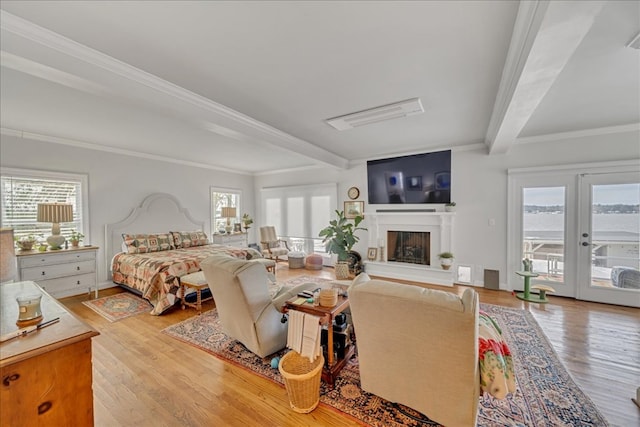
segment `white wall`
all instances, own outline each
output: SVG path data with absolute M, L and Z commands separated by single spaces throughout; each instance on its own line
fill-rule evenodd
M 1 135 L 0 140 L 0 166 L 8 167 L 88 174 L 89 190 L 90 238 L 87 242 L 100 247 L 98 254 L 98 280 L 101 284 L 107 280 L 106 262 L 104 252 L 104 228 L 106 224 L 118 222 L 127 217 L 133 208 L 139 205 L 143 199 L 151 193 L 160 192 L 169 193 L 176 197 L 195 219 L 205 222 L 205 232 L 210 235 L 210 201 L 209 190 L 211 186 L 238 189 L 242 190 L 243 198 L 243 212 L 254 213 L 253 177 L 249 176 L 181 165 L 179 164 L 86 149 Z M 249 242 L 256 241 L 251 233 Z
M 636 159 L 640 159 L 640 132 L 606 135 L 515 145 L 504 155 L 487 155 L 485 149 L 467 150 L 454 150 L 452 158 L 452 198 L 457 204 L 457 211 L 455 220 L 453 249 L 456 256 L 456 264 L 473 265 L 473 281 L 479 284 L 483 283 L 483 272 L 485 268 L 499 270 L 501 287 L 506 288 L 507 254 L 507 169 Z M 338 182 L 338 202 L 340 209 L 344 200 L 348 200 L 346 193 L 349 187 L 356 186 L 362 191 L 359 200 L 365 200 L 365 213 L 381 206 L 367 206 L 366 164 L 359 164 L 345 171 L 337 171 L 333 169 L 311 169 L 304 171 L 256 177 L 255 187 L 257 197 L 262 187 L 308 184 L 332 181 Z M 362 232 L 360 242 L 354 249 L 364 255 L 369 244 L 367 233 Z M 412 205 L 408 208 L 424 208 L 424 206 Z M 494 220 L 495 225 L 489 225 L 489 220 Z

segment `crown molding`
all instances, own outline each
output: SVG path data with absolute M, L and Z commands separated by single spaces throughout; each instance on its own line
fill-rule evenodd
M 228 120 L 240 126 L 258 133 L 255 137 L 273 145 L 336 168 L 345 169 L 348 165 L 348 160 L 299 138 L 295 137 L 230 108 L 204 97 L 135 67 L 26 20 L 4 11 L 0 11 L 0 27 L 4 30 L 26 39 L 87 63 L 166 95 Z
M 1 135 L 11 136 L 19 138 L 58 144 L 91 150 L 142 158 L 149 160 L 168 162 L 185 166 L 194 167 L 247 176 L 254 176 L 252 173 L 214 166 L 202 163 L 181 160 L 168 157 L 131 150 L 112 147 L 60 137 L 35 133 L 19 130 L 9 128 L 1 127 L 0 130 Z
M 597 128 L 574 131 L 563 132 L 541 135 L 518 138 L 515 141 L 516 144 L 524 144 L 545 142 L 569 139 L 586 137 L 629 132 L 640 132 L 640 123 L 634 123 L 632 124 Z

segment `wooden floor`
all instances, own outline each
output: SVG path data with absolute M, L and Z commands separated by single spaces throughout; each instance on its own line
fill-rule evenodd
M 141 315 L 111 323 L 82 304 L 88 296 L 78 296 L 61 300 L 67 307 L 102 333 L 93 340 L 95 423 L 97 427 L 128 426 L 353 426 L 358 424 L 337 412 L 321 407 L 306 416 L 290 410 L 285 389 L 194 347 L 180 342 L 159 332 L 164 328 L 195 315 L 195 310 L 173 309 L 161 316 Z M 508 292 L 478 289 L 481 302 L 529 310 L 539 323 L 573 378 L 594 402 L 613 426 L 640 426 L 640 410 L 631 400 L 640 384 L 640 310 L 550 296 L 551 302 L 546 305 L 527 303 L 517 299 Z M 333 269 L 320 271 L 289 270 L 285 264 L 278 264 L 278 280 L 282 281 L 301 275 L 310 275 L 333 278 Z M 122 292 L 118 287 L 101 291 L 100 296 Z M 461 294 L 465 287 L 447 288 L 432 286 Z M 205 311 L 215 306 L 212 301 L 204 304 Z

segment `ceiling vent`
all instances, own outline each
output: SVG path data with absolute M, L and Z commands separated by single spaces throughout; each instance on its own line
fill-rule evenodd
M 636 49 L 640 49 L 640 32 L 634 36 L 634 37 L 626 46 L 626 47 L 630 47 Z
M 419 98 L 414 98 L 395 103 L 377 107 L 325 120 L 329 125 L 340 131 L 346 130 L 387 120 L 419 114 L 424 112 L 421 102 Z

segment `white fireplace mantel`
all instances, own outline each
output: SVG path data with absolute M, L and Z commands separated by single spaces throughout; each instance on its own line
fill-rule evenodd
M 378 260 L 365 262 L 365 271 L 371 275 L 449 286 L 453 286 L 453 271 L 442 269 L 439 264 L 437 254 L 447 251 L 453 252 L 453 229 L 455 212 L 386 211 L 386 212 L 365 213 L 368 224 L 369 247 L 378 247 Z M 387 231 L 407 231 L 430 232 L 430 266 L 424 265 L 386 261 Z

